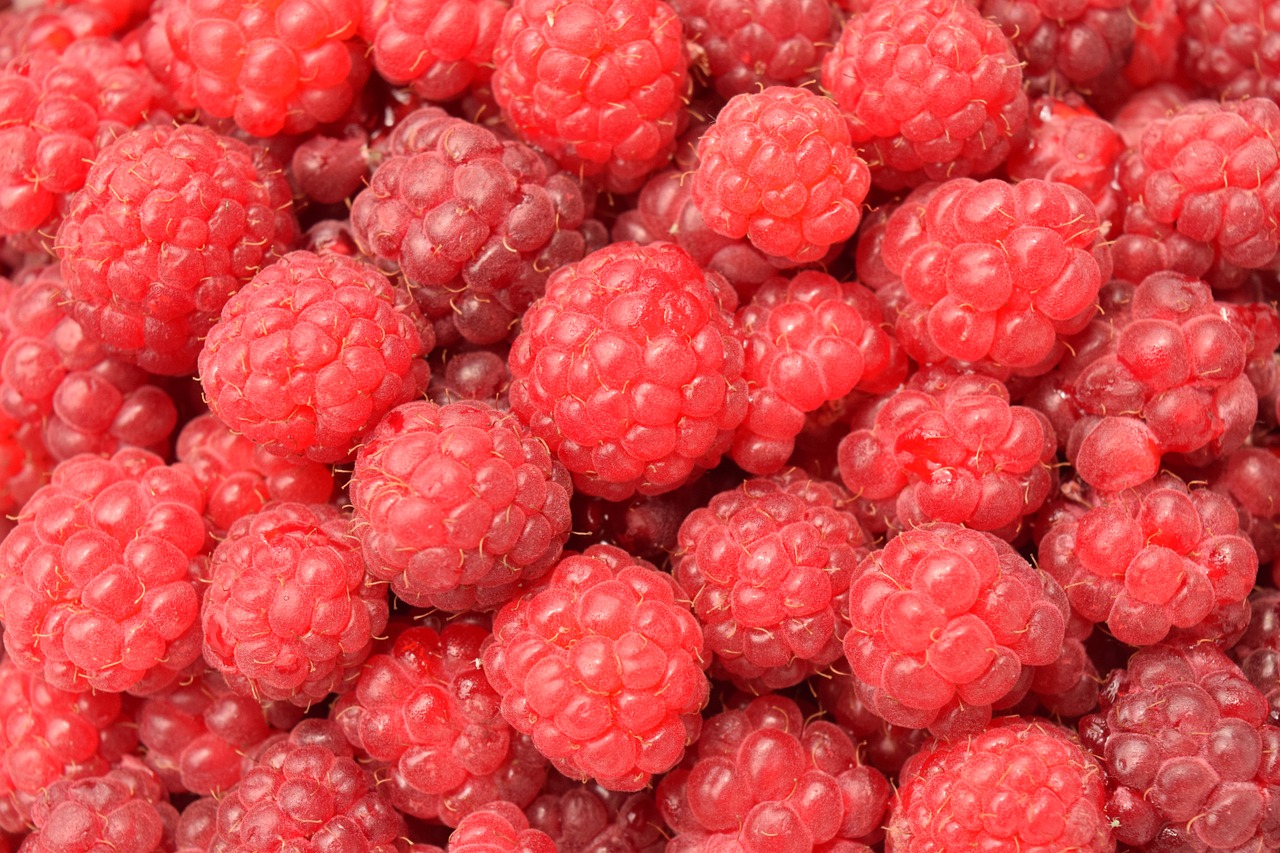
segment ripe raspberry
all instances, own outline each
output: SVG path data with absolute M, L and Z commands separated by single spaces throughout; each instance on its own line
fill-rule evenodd
M 1154 646 L 1135 653 L 1125 669 L 1114 671 L 1103 689 L 1100 711 L 1080 721 L 1081 739 L 1103 764 L 1109 794 L 1107 812 L 1119 843 L 1137 848 L 1197 851 L 1277 848 L 1280 843 L 1280 823 L 1277 819 L 1276 790 L 1280 775 L 1275 756 L 1280 745 L 1280 729 L 1266 723 L 1267 701 L 1215 645 L 1203 643 L 1186 647 Z
M 1272 725 L 1280 724 L 1280 592 L 1274 589 L 1259 588 L 1250 595 L 1251 619 L 1247 628 L 1239 642 L 1230 648 L 1228 653 L 1251 684 L 1263 694 L 1269 706 L 1267 722 Z
M 370 656 L 353 687 L 341 696 L 331 711 L 349 741 L 376 761 L 375 774 L 386 784 L 392 803 L 403 813 L 453 826 L 480 807 L 494 801 L 509 801 L 522 808 L 531 802 L 546 781 L 546 762 L 525 735 L 517 734 L 500 715 L 500 697 L 489 684 L 480 668 L 481 647 L 491 632 L 481 620 L 465 619 L 446 623 L 438 619 L 400 631 L 385 653 Z
M 1187 76 L 1210 91 L 1214 97 L 1229 99 L 1262 98 L 1280 101 L 1280 8 L 1264 0 L 1237 0 L 1227 3 L 1215 3 L 1204 0 L 1176 0 L 1177 13 L 1186 28 L 1182 41 L 1182 67 Z
M 855 841 L 876 839 L 892 791 L 882 774 L 860 762 L 856 743 L 838 725 L 822 720 L 806 722 L 800 708 L 791 700 L 773 695 L 757 698 L 741 710 L 728 710 L 707 720 L 702 734 L 683 766 L 665 777 L 656 794 L 662 814 L 676 833 L 667 848 L 672 853 L 691 851 L 784 849 L 788 851 L 834 850 L 849 851 L 870 850 Z
M 184 808 L 179 816 L 174 835 L 176 853 L 206 853 L 216 833 L 218 801 L 207 795 L 193 801 Z
M 1246 446 L 1238 449 L 1208 471 L 1209 487 L 1230 500 L 1238 512 L 1241 533 L 1248 536 L 1254 547 L 1260 564 L 1271 564 L 1280 552 L 1280 505 L 1276 502 L 1280 491 L 1280 457 L 1271 449 Z
M 427 391 L 427 398 L 440 406 L 465 401 L 484 402 L 501 411 L 508 411 L 510 407 L 508 394 L 511 378 L 507 363 L 508 349 L 481 348 L 458 351 L 436 350 L 437 358 L 432 359 L 432 374 Z
M 169 0 L 153 9 L 153 32 L 144 42 L 147 62 L 185 110 L 196 106 L 212 117 L 230 118 L 247 133 L 262 137 L 303 134 L 318 125 L 340 120 L 362 88 L 370 72 L 361 41 L 354 39 L 361 16 L 361 0 L 336 0 L 318 5 L 307 0 L 236 0 L 212 5 L 194 0 Z
M 1110 275 L 1110 255 L 1101 241 L 1100 221 L 1091 200 L 1072 186 L 1032 179 L 1011 185 L 999 180 L 976 181 L 960 178 L 916 190 L 886 221 L 881 252 L 886 270 L 900 280 L 906 296 L 897 321 L 898 336 L 910 355 L 923 363 L 952 359 L 986 363 L 1032 375 L 1046 372 L 1056 362 L 1058 338 L 1081 331 L 1096 312 L 1098 290 Z
M 832 101 L 803 89 L 775 86 L 758 93 L 736 95 L 721 109 L 713 126 L 702 136 L 697 148 L 700 162 L 693 174 L 693 199 L 709 227 L 716 232 L 732 238 L 746 237 L 762 252 L 800 263 L 820 260 L 832 245 L 845 241 L 854 234 L 861 217 L 861 205 L 870 187 L 870 171 L 852 147 L 848 122 Z
M 230 296 L 295 239 L 297 230 L 286 181 L 265 153 L 196 125 L 153 127 L 135 131 L 102 148 L 58 232 L 58 252 L 73 317 L 89 337 L 103 343 L 111 354 L 162 375 L 186 375 L 194 371 L 201 342 Z
M 559 848 L 547 834 L 530 826 L 527 818 L 515 804 L 499 801 L 488 805 L 464 819 L 449 838 L 448 853 L 557 853 Z M 424 853 L 436 853 L 440 848 L 427 847 Z
M 917 186 L 927 181 L 987 174 L 1001 165 L 1009 153 L 1012 139 L 1022 131 L 1028 117 L 1028 99 L 1022 88 L 1022 67 L 1012 45 L 994 22 L 984 19 L 974 5 L 943 0 L 874 0 L 863 13 L 850 17 L 839 41 L 823 62 L 822 85 L 851 118 L 852 139 L 870 168 L 874 185 L 891 190 Z
M 560 853 L 663 853 L 668 842 L 652 791 L 628 794 L 609 791 L 595 784 L 574 783 L 556 773 L 548 782 L 542 793 L 525 811 L 531 828 L 545 832 L 555 842 Z
M 205 658 L 238 693 L 268 700 L 286 700 L 303 708 L 322 701 L 332 692 L 342 692 L 354 682 L 376 636 L 385 627 L 388 615 L 385 585 L 370 578 L 357 546 L 347 532 L 349 517 L 331 506 L 272 502 L 257 513 L 238 520 L 215 550 L 209 568 L 210 585 L 202 607 Z
M 231 428 L 270 451 L 327 463 L 343 461 L 390 409 L 419 395 L 426 385 L 427 365 L 419 357 L 435 345 L 414 304 L 375 268 L 338 255 L 291 252 L 261 271 L 223 306 L 220 320 L 210 329 L 199 358 L 200 379 L 211 410 Z
M 1061 651 L 1068 611 L 1067 598 L 1051 575 L 1033 568 L 1006 543 L 988 534 L 943 522 L 906 530 L 866 558 L 855 572 L 850 594 L 850 629 L 843 643 L 854 675 L 862 682 L 862 699 L 887 722 L 911 728 L 929 727 L 941 736 L 958 725 L 951 718 L 958 706 L 970 719 L 980 719 L 1019 682 L 1025 668 L 1053 663 Z
M 1005 716 L 993 722 L 980 733 L 967 739 L 934 740 L 904 766 L 902 782 L 891 805 L 887 849 L 893 851 L 981 849 L 1035 851 L 1088 851 L 1106 853 L 1116 850 L 1111 826 L 1104 809 L 1107 792 L 1098 762 L 1084 750 L 1072 734 L 1043 719 Z
M 1179 67 L 1186 27 L 1184 19 L 1178 10 L 1178 0 L 1136 0 L 1134 7 L 1137 28 L 1131 55 L 1124 69 L 1124 79 L 1120 83 L 1138 90 L 1133 97 L 1141 97 L 1143 92 L 1154 86 L 1183 79 Z
M 240 783 L 223 796 L 218 806 L 217 829 L 208 853 L 245 853 L 274 849 L 362 850 L 371 853 L 393 853 L 404 849 L 405 824 L 384 793 L 380 792 L 371 773 L 355 762 L 353 751 L 336 725 L 326 720 L 307 719 L 299 723 L 288 735 L 278 735 L 263 743 Z
M 697 473 L 716 466 L 745 414 L 747 401 L 742 344 L 728 312 L 735 308 L 733 291 L 719 275 L 702 271 L 685 251 L 670 243 L 616 243 L 556 272 L 548 282 L 546 295 L 531 306 L 510 355 L 512 409 L 572 473 L 576 490 L 618 501 L 634 493 L 655 494 L 678 488 Z
M 493 93 L 506 121 L 524 141 L 546 151 L 568 172 L 597 179 L 606 190 L 619 194 L 638 190 L 648 174 L 666 165 L 673 152 L 689 84 L 686 54 L 679 17 L 663 0 L 515 0 L 507 15 L 494 54 Z
M 356 197 L 350 218 L 357 241 L 367 254 L 398 264 L 428 318 L 434 323 L 440 344 L 451 344 L 461 337 L 473 343 L 490 344 L 507 339 L 520 314 L 543 292 L 550 271 L 581 259 L 587 250 L 588 235 L 603 227 L 588 219 L 591 205 L 575 179 L 551 166 L 544 157 L 527 146 L 428 107 L 405 117 L 392 134 L 389 154 L 375 172 L 369 187 Z
M 79 779 L 60 779 L 45 789 L 32 807 L 32 830 L 21 847 L 27 853 L 69 853 L 73 851 L 107 850 L 132 851 L 136 853 L 166 853 L 173 850 L 173 838 L 178 818 L 177 810 L 168 803 L 164 787 L 157 776 L 137 759 L 127 755 L 122 763 L 107 772 Z
M 1073 609 L 1067 624 L 1063 645 L 1058 657 L 1052 663 L 1036 668 L 1030 686 L 1026 707 L 1043 709 L 1055 719 L 1080 717 L 1097 709 L 1099 698 L 1099 685 L 1102 681 L 1097 666 L 1084 645 L 1093 632 L 1093 622 L 1082 617 Z
M 850 675 L 830 672 L 816 674 L 809 683 L 823 711 L 829 713 L 837 724 L 849 732 L 859 744 L 859 758 L 891 779 L 895 779 L 906 760 L 919 751 L 929 737 L 927 730 L 905 728 L 888 723 L 867 706 L 858 696 L 858 681 Z
M 506 0 L 416 0 L 408 3 L 389 0 L 363 0 L 363 15 L 359 34 L 371 44 L 374 67 L 386 80 L 397 85 L 409 85 L 418 96 L 428 101 L 446 101 L 457 97 L 473 86 L 487 82 L 492 72 L 493 53 L 508 6 Z
M 52 687 L 77 692 L 90 689 L 144 694 L 164 688 L 200 656 L 200 581 L 205 565 L 206 534 L 200 488 L 188 474 L 146 451 L 126 448 L 107 458 L 79 455 L 55 467 L 50 483 L 39 490 L 22 510 L 17 527 L 0 543 L 0 591 L 5 647 L 15 664 L 26 671 L 40 672 Z
M 509 600 L 520 582 L 539 578 L 555 565 L 570 529 L 570 480 L 563 466 L 551 459 L 545 444 L 530 435 L 515 417 L 479 402 L 462 402 L 441 407 L 428 401 L 416 401 L 397 408 L 385 417 L 358 453 L 350 488 L 354 510 L 353 527 L 373 576 L 389 582 L 397 596 L 415 606 L 452 610 L 495 609 Z
M 701 630 L 673 578 L 611 546 L 596 545 L 563 560 L 540 586 L 507 604 L 495 617 L 493 636 L 483 655 L 485 675 L 502 697 L 502 715 L 516 730 L 531 736 L 536 747 L 565 775 L 582 780 L 593 779 L 610 790 L 635 791 L 648 785 L 653 775 L 665 772 L 678 763 L 687 744 L 696 738 L 710 687 L 703 670 L 708 662 Z
M 369 176 L 369 161 L 368 135 L 362 128 L 352 127 L 343 136 L 314 135 L 297 145 L 289 159 L 289 174 L 293 185 L 310 200 L 323 204 L 339 204 L 351 197 L 365 185 Z
M 693 511 L 681 525 L 672 573 L 690 600 L 705 632 L 707 647 L 735 681 L 769 690 L 789 687 L 840 658 L 848 622 L 840 602 L 861 559 L 867 555 L 867 538 L 854 516 L 843 509 L 852 498 L 838 484 L 812 479 L 794 468 L 772 477 L 753 479 L 713 497 L 706 508 Z

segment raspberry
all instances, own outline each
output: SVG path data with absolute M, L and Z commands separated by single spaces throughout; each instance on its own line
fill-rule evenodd
M 397 85 L 410 85 L 415 94 L 427 101 L 446 101 L 461 95 L 474 85 L 486 83 L 491 74 L 493 53 L 508 6 L 506 0 L 413 0 L 406 2 L 387 0 L 363 0 L 363 16 L 359 33 L 371 44 L 374 67 L 386 80 Z
M 188 422 L 179 435 L 176 444 L 176 458 L 192 475 L 203 491 L 205 502 L 205 515 L 216 535 L 223 536 L 238 519 L 258 512 L 269 500 L 316 504 L 328 503 L 334 492 L 334 479 L 330 468 L 313 461 L 278 455 L 233 432 L 214 415 L 205 413 Z
M 441 407 L 461 401 L 484 402 L 504 412 L 510 408 L 508 394 L 511 378 L 507 363 L 507 351 L 484 348 L 452 352 L 437 350 L 438 361 L 433 359 L 432 377 L 427 390 L 427 398 Z
M 1186 28 L 1182 41 L 1183 54 L 1182 67 L 1189 78 L 1210 90 L 1215 97 L 1231 99 L 1258 98 L 1280 100 L 1280 8 L 1264 0 L 1237 0 L 1227 3 L 1215 3 L 1204 0 L 1176 0 L 1177 13 Z
M 1106 791 L 1098 762 L 1084 750 L 1072 734 L 1045 720 L 1004 716 L 970 739 L 934 740 L 908 762 L 891 809 L 887 832 L 889 850 L 972 849 L 1043 851 L 1112 851 L 1116 846 L 1105 809 Z
M 499 801 L 488 805 L 465 818 L 449 838 L 448 853 L 556 853 L 560 849 L 547 834 L 535 828 L 531 828 L 527 817 L 513 804 Z M 440 849 L 427 847 L 424 853 L 434 853 Z
M 806 722 L 797 704 L 779 696 L 762 696 L 740 710 L 729 710 L 708 719 L 702 734 L 684 765 L 661 781 L 657 796 L 662 815 L 676 832 L 667 849 L 673 851 L 784 849 L 790 851 L 830 850 L 857 851 L 870 849 L 855 842 L 878 833 L 892 791 L 881 773 L 860 763 L 856 743 L 838 725 L 822 720 Z
M 365 84 L 369 71 L 363 44 L 354 38 L 361 18 L 361 0 L 339 0 L 318 4 L 305 0 L 235 0 L 214 5 L 193 0 L 169 0 L 153 9 L 154 34 L 145 45 L 146 57 L 154 72 L 172 90 L 182 108 L 198 107 L 212 117 L 233 119 L 247 133 L 261 137 L 299 134 L 341 118 Z
M 181 376 L 194 372 L 201 339 L 214 323 L 225 302 L 271 258 L 285 250 L 298 234 L 286 181 L 264 153 L 197 125 L 153 127 L 128 133 L 101 150 L 60 228 L 57 241 L 66 289 L 72 300 L 70 313 L 90 338 L 102 342 L 110 353 L 156 374 Z
M 1280 508 L 1277 504 L 1277 497 L 1280 493 L 1280 458 L 1273 450 L 1246 446 L 1238 449 L 1210 470 L 1209 487 L 1230 499 L 1238 512 L 1241 532 L 1249 537 L 1257 553 L 1260 564 L 1270 564 L 1280 552 Z
M 594 545 L 578 556 L 566 557 L 539 586 L 507 604 L 495 617 L 493 635 L 483 654 L 484 672 L 502 697 L 501 714 L 516 730 L 531 736 L 536 747 L 565 775 L 582 780 L 593 779 L 611 790 L 636 791 L 649 784 L 652 776 L 673 768 L 698 732 L 710 685 L 702 671 L 707 662 L 702 632 L 673 578 L 611 546 Z
M 350 487 L 354 510 L 353 527 L 373 576 L 389 582 L 396 595 L 413 605 L 451 610 L 496 609 L 510 598 L 519 582 L 538 578 L 554 567 L 570 529 L 569 499 L 571 488 L 567 472 L 513 416 L 479 402 L 461 402 L 441 407 L 427 401 L 416 401 L 393 410 L 370 436 L 358 455 Z
M 290 172 L 294 183 L 310 200 L 323 204 L 339 204 L 352 196 L 366 184 L 369 173 L 368 159 L 369 155 L 367 134 L 361 129 L 354 128 L 342 137 L 319 135 L 310 137 L 295 148 L 290 159 Z
M 520 314 L 543 292 L 550 271 L 581 259 L 587 250 L 587 235 L 602 227 L 587 218 L 591 209 L 583 190 L 569 174 L 555 171 L 541 155 L 525 145 L 429 107 L 404 118 L 390 139 L 390 154 L 376 170 L 368 188 L 356 196 L 351 215 L 352 228 L 361 247 L 372 256 L 397 263 L 436 330 L 440 344 L 452 344 L 459 336 L 473 343 L 490 344 L 507 339 Z
M 975 6 L 943 0 L 876 0 L 847 22 L 839 41 L 823 62 L 822 85 L 849 116 L 853 141 L 871 169 L 872 183 L 888 190 L 917 186 L 927 181 L 987 174 L 1001 165 L 1010 152 L 1011 142 L 1027 122 L 1028 108 L 1019 59 L 997 24 L 983 18 Z
M 831 715 L 836 723 L 849 732 L 859 744 L 859 758 L 891 779 L 896 777 L 908 758 L 919 751 L 929 736 L 926 730 L 905 728 L 892 725 L 876 714 L 859 698 L 857 680 L 849 675 L 830 672 L 816 674 L 809 682 L 822 709 Z
M 543 792 L 525 811 L 531 828 L 545 832 L 555 842 L 560 853 L 595 853 L 602 850 L 611 853 L 664 853 L 667 841 L 652 791 L 628 794 L 611 792 L 597 785 L 574 783 L 557 774 L 548 783 Z
M 143 694 L 164 688 L 200 656 L 199 580 L 204 576 L 206 537 L 200 489 L 189 475 L 145 450 L 125 449 L 108 458 L 79 455 L 56 466 L 49 484 L 41 488 L 22 509 L 17 527 L 0 543 L 0 607 L 3 615 L 5 647 L 15 664 L 26 671 L 41 672 L 51 687 L 77 692 L 90 689 Z
M 1040 706 L 1056 719 L 1078 717 L 1094 711 L 1098 706 L 1100 677 L 1097 666 L 1084 645 L 1093 631 L 1093 622 L 1082 617 L 1073 609 L 1069 618 L 1062 648 L 1057 659 L 1051 663 L 1037 668 L 1031 681 L 1028 707 Z
M 21 847 L 28 853 L 66 853 L 70 851 L 125 850 L 141 853 L 164 853 L 173 849 L 173 835 L 178 819 L 177 810 L 167 802 L 165 790 L 158 777 L 136 759 L 127 756 L 120 765 L 99 775 L 76 779 L 60 779 L 44 790 L 32 808 L 33 830 Z
M 906 298 L 897 321 L 898 334 L 909 354 L 923 363 L 948 359 L 987 363 L 1033 375 L 1052 368 L 1058 338 L 1079 332 L 1096 313 L 1098 291 L 1111 273 L 1107 246 L 1100 244 L 1100 222 L 1092 202 L 1073 186 L 1031 179 L 1013 185 L 997 180 L 977 181 L 961 178 L 917 189 L 886 221 L 881 250 L 885 269 L 901 281 Z
M 360 666 L 371 651 L 373 639 L 385 627 L 388 615 L 385 586 L 369 577 L 357 545 L 347 534 L 349 517 L 331 506 L 272 502 L 257 513 L 237 520 L 213 554 L 209 569 L 211 582 L 202 607 L 205 658 L 238 693 L 268 700 L 285 700 L 304 708 L 324 700 L 329 693 L 345 691 L 356 679 Z
M 193 801 L 183 809 L 179 817 L 174 835 L 176 853 L 206 853 L 216 833 L 218 801 L 211 797 L 202 797 Z
M 371 853 L 392 853 L 403 849 L 404 820 L 378 788 L 371 773 L 354 761 L 353 751 L 336 725 L 324 720 L 307 719 L 299 723 L 288 735 L 277 735 L 263 743 L 240 783 L 225 794 L 219 802 L 216 833 L 208 849 L 210 853 L 245 853 L 273 849 L 367 850 Z
M 201 382 L 211 410 L 231 428 L 270 451 L 327 463 L 343 461 L 391 408 L 414 398 L 426 387 L 427 364 L 418 358 L 435 345 L 414 305 L 377 269 L 340 255 L 291 252 L 261 271 L 223 306 L 220 320 L 210 329 L 199 358 Z
M 1280 843 L 1280 822 L 1276 818 L 1276 788 L 1280 775 L 1275 758 L 1280 741 L 1280 729 L 1266 723 L 1267 701 L 1215 645 L 1204 643 L 1184 647 L 1154 646 L 1133 654 L 1126 669 L 1114 671 L 1103 688 L 1100 712 L 1080 721 L 1081 738 L 1103 765 L 1109 792 L 1107 814 L 1114 826 L 1117 841 L 1130 847 L 1197 851 L 1276 848 Z
M 1178 67 L 1182 50 L 1185 22 L 1177 7 L 1179 0 L 1137 0 L 1134 5 L 1137 29 L 1131 55 L 1124 69 L 1124 80 L 1119 82 L 1138 89 L 1133 98 L 1141 98 L 1144 91 L 1165 82 L 1182 80 Z
M 1240 641 L 1229 649 L 1229 655 L 1252 685 L 1265 696 L 1269 709 L 1267 722 L 1272 725 L 1280 724 L 1280 592 L 1274 589 L 1259 588 L 1250 595 L 1251 619 Z
M 638 191 L 648 174 L 666 165 L 673 152 L 689 84 L 686 54 L 679 17 L 663 0 L 515 0 L 507 15 L 494 54 L 493 93 L 506 121 L 524 141 L 548 152 L 566 171 L 596 179 L 611 193 Z
M 681 525 L 672 573 L 691 601 L 718 663 L 737 681 L 773 690 L 791 686 L 841 657 L 841 639 L 849 627 L 840 601 L 860 560 L 867 555 L 867 538 L 854 516 L 843 509 L 851 498 L 838 484 L 812 479 L 794 468 L 772 477 L 753 479 L 713 497 L 706 508 L 693 511 Z
M 719 275 L 702 271 L 685 251 L 670 243 L 616 243 L 552 274 L 545 296 L 530 306 L 510 355 L 512 409 L 572 473 L 576 490 L 618 501 L 635 493 L 654 494 L 677 489 L 697 473 L 716 466 L 745 414 L 747 400 L 742 345 L 729 313 L 734 308 L 732 291 Z
M 120 757 L 136 750 L 138 739 L 130 710 L 119 694 L 104 692 L 70 693 L 50 686 L 40 675 L 22 671 L 10 659 L 0 660 L 0 830 L 17 833 L 25 831 L 31 820 L 31 808 L 45 790 L 59 780 L 105 774 Z
M 863 700 L 888 722 L 911 728 L 929 727 L 942 736 L 964 724 L 953 719 L 955 708 L 980 719 L 1017 684 L 1025 668 L 1050 664 L 1060 655 L 1068 612 L 1067 598 L 1051 576 L 1028 565 L 1008 544 L 992 535 L 941 522 L 906 530 L 861 562 L 850 589 L 850 627 L 843 644 L 854 675 L 860 680 Z

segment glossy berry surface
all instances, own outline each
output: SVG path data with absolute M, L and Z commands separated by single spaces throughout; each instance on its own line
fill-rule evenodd
M 416 94 L 429 101 L 446 101 L 463 94 L 468 88 L 487 81 L 492 72 L 492 56 L 508 6 L 504 0 L 413 0 L 406 2 L 387 0 L 363 0 L 360 34 L 371 45 L 374 68 L 389 82 L 410 86 Z
M 23 849 L 31 853 L 61 853 L 72 850 L 114 849 L 136 851 L 140 853 L 164 853 L 172 849 L 173 830 L 177 820 L 177 812 L 168 802 L 165 790 L 158 777 L 135 758 L 126 757 L 121 764 L 103 773 L 78 779 L 60 779 L 43 791 L 32 809 L 33 830 L 23 843 Z

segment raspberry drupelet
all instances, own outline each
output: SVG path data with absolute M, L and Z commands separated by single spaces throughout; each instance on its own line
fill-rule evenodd
M 237 692 L 265 700 L 284 700 L 304 708 L 323 701 L 331 692 L 342 692 L 352 684 L 389 616 L 385 585 L 369 577 L 358 546 L 348 535 L 349 517 L 332 506 L 272 502 L 257 513 L 238 520 L 215 550 L 209 566 L 210 583 L 202 607 L 205 658 Z
M 511 803 L 499 801 L 490 804 L 465 818 L 449 838 L 447 853 L 562 853 L 562 850 L 548 834 L 531 826 L 527 816 Z M 442 848 L 429 845 L 413 848 L 412 853 L 446 853 Z
M 859 759 L 884 774 L 891 780 L 895 780 L 906 761 L 919 750 L 929 738 L 927 730 L 905 728 L 890 724 L 872 710 L 859 696 L 857 679 L 848 674 L 830 670 L 816 674 L 809 681 L 809 686 L 822 709 L 859 744 Z
M 666 165 L 673 153 L 689 87 L 686 52 L 680 19 L 664 0 L 515 0 L 505 19 L 494 55 L 493 93 L 509 126 L 526 142 L 546 151 L 568 172 L 596 179 L 609 192 L 624 193 L 639 190 L 648 174 Z
M 226 301 L 265 264 L 286 250 L 298 234 L 288 186 L 279 168 L 265 152 L 196 125 L 148 127 L 124 135 L 100 151 L 82 189 L 76 194 L 58 232 L 57 245 L 66 290 L 72 301 L 70 313 L 91 339 L 102 342 L 109 353 L 157 374 L 180 376 L 194 372 L 203 336 L 210 330 Z
M 329 464 L 346 460 L 356 446 L 390 409 L 419 395 L 427 384 L 428 367 L 421 357 L 434 346 L 433 337 L 413 302 L 373 266 L 343 256 L 300 251 L 290 253 L 263 269 L 223 306 L 220 319 L 210 328 L 199 357 L 200 378 L 210 409 L 229 427 L 272 452 Z
M 1271 564 L 1280 552 L 1280 503 L 1276 500 L 1280 492 L 1280 456 L 1270 449 L 1248 446 L 1243 446 L 1209 469 L 1207 480 L 1210 488 L 1228 498 L 1238 511 L 1241 533 L 1249 537 L 1257 553 L 1259 565 Z
M 77 779 L 59 779 L 41 792 L 32 809 L 32 830 L 21 847 L 28 853 L 66 853 L 70 851 L 115 850 L 136 853 L 168 853 L 173 850 L 173 838 L 178 820 L 177 810 L 169 803 L 164 786 L 156 774 L 132 756 L 126 756 L 121 763 L 103 773 Z
M 608 791 L 598 785 L 572 782 L 559 774 L 553 774 L 541 794 L 525 809 L 531 828 L 545 832 L 556 843 L 559 853 L 664 853 L 668 839 L 664 833 L 665 825 L 658 812 L 653 790 L 628 794 Z
M 670 243 L 616 243 L 552 274 L 545 296 L 530 306 L 510 356 L 512 409 L 572 473 L 576 490 L 613 500 L 670 491 L 717 464 L 746 413 L 747 393 L 743 372 L 743 344 L 730 312 L 737 306 L 734 292 L 718 274 L 703 271 L 684 250 Z
M 799 88 L 772 86 L 758 93 L 735 95 L 719 112 L 715 122 L 698 143 L 699 163 L 693 175 L 692 198 L 711 229 L 730 238 L 745 237 L 762 252 L 798 263 L 821 260 L 831 246 L 851 238 L 861 220 L 861 206 L 870 187 L 870 172 L 852 146 L 848 121 L 832 100 Z
M 612 546 L 594 545 L 579 555 L 566 557 L 541 584 L 507 604 L 494 618 L 493 635 L 483 654 L 484 673 L 502 697 L 501 714 L 518 731 L 531 736 L 536 747 L 565 775 L 582 780 L 593 779 L 612 791 L 638 791 L 681 761 L 686 745 L 696 739 L 710 686 L 703 670 L 709 661 L 700 627 L 672 577 Z

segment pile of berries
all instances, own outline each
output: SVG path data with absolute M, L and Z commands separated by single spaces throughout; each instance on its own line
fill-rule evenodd
M 1229 0 L 0 0 L 0 853 L 974 853 L 1259 853 L 1280 848 L 1280 1 Z

